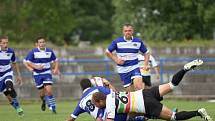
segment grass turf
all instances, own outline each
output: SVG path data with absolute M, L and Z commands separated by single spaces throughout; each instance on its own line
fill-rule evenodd
M 19 117 L 16 113 L 14 109 L 9 105 L 3 104 L 0 105 L 0 121 L 65 121 L 67 117 L 68 117 L 75 107 L 77 103 L 76 101 L 73 101 L 69 102 L 57 102 L 57 115 L 52 114 L 51 111 L 48 110 L 44 111 L 44 112 L 40 110 L 40 103 L 35 103 L 34 101 L 31 105 L 30 103 L 22 104 L 23 110 L 24 108 L 25 116 L 23 117 Z M 194 101 L 176 100 L 167 100 L 163 102 L 166 105 L 170 108 L 176 107 L 180 110 L 194 110 L 202 107 L 206 108 L 207 111 L 214 120 L 215 118 L 215 103 L 211 103 L 204 101 Z M 95 121 L 86 113 L 82 114 L 81 114 L 76 121 Z M 197 117 L 189 120 L 190 121 L 201 121 L 204 120 L 199 117 Z M 157 120 L 155 121 L 159 121 L 161 120 Z

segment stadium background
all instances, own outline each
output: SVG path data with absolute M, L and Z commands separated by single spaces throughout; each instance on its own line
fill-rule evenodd
M 175 97 L 179 98 L 209 100 L 215 99 L 215 95 L 214 94 L 215 90 L 214 86 L 215 84 L 214 80 L 215 68 L 214 48 L 183 48 L 185 47 L 177 48 L 166 48 L 151 48 L 152 52 L 160 66 L 161 80 L 156 80 L 153 73 L 152 77 L 152 81 L 153 85 L 158 85 L 170 81 L 174 73 L 178 70 L 183 67 L 184 64 L 191 60 L 196 58 L 200 58 L 205 61 L 204 65 L 197 70 L 189 73 L 190 74 L 186 75 L 181 85 L 177 89 L 177 90 L 167 97 Z M 79 85 L 80 78 L 89 78 L 93 76 L 101 76 L 107 78 L 112 84 L 118 88 L 116 89 L 122 90 L 122 84 L 120 80 L 116 71 L 115 65 L 112 61 L 108 60 L 104 54 L 105 48 L 98 47 L 88 48 L 83 49 L 82 48 L 64 49 L 55 49 L 56 54 L 59 58 L 60 64 L 61 76 L 54 76 L 54 92 L 58 100 L 63 100 L 76 99 L 80 98 L 82 92 Z M 22 63 L 22 59 L 26 54 L 26 49 L 17 49 L 16 51 L 19 58 L 19 63 L 23 77 L 23 83 L 21 87 L 17 86 L 17 90 L 20 99 L 25 100 L 38 100 L 37 90 L 34 86 L 31 73 L 28 71 L 26 69 Z M 1 98 L 2 101 L 6 98 Z
M 115 69 L 115 65 L 104 56 L 104 50 L 114 37 L 121 35 L 121 26 L 125 23 L 132 23 L 135 27 L 135 34 L 142 38 L 151 51 L 160 65 L 162 78 L 160 84 L 170 80 L 174 72 L 183 67 L 183 64 L 195 58 L 202 58 L 206 63 L 197 70 L 188 74 L 175 92 L 165 97 L 172 98 L 178 100 L 167 102 L 171 107 L 178 106 L 185 109 L 192 109 L 202 105 L 208 109 L 211 115 L 214 115 L 215 103 L 207 103 L 208 99 L 213 102 L 215 98 L 215 58 L 215 48 L 214 44 L 215 36 L 215 26 L 214 22 L 215 18 L 215 1 L 211 0 L 198 1 L 194 0 L 183 0 L 179 1 L 165 0 L 161 1 L 153 0 L 149 1 L 143 0 L 77 0 L 0 0 L 0 35 L 8 35 L 11 47 L 15 48 L 23 77 L 23 85 L 20 87 L 16 85 L 18 96 L 26 111 L 26 119 L 18 119 L 9 105 L 0 105 L 0 121 L 8 121 L 8 117 L 14 118 L 13 120 L 17 121 L 21 120 L 44 121 L 50 120 L 57 121 L 64 119 L 74 107 L 76 101 L 81 95 L 81 90 L 79 86 L 79 79 L 94 76 L 103 76 L 109 79 L 119 90 L 122 89 L 121 83 Z M 48 41 L 48 47 L 53 48 L 60 60 L 61 77 L 55 77 L 54 91 L 59 105 L 59 114 L 60 118 L 54 117 L 46 112 L 45 115 L 36 115 L 41 113 L 38 107 L 39 100 L 36 88 L 34 87 L 31 75 L 23 66 L 22 60 L 26 55 L 30 48 L 34 46 L 34 40 L 36 36 L 41 34 L 46 36 Z M 7 104 L 6 98 L 0 94 L 0 104 Z M 81 118 L 80 121 L 89 121 L 89 119 Z M 182 97 L 185 101 L 179 102 Z M 45 118 L 40 120 L 40 116 Z M 153 76 L 152 80 L 156 80 Z M 158 85 L 158 82 L 153 84 Z M 191 102 L 187 101 L 188 98 Z

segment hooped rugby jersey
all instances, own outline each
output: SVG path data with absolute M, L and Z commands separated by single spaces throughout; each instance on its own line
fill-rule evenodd
M 111 90 L 108 88 L 103 87 L 99 86 L 95 87 L 85 89 L 83 95 L 77 105 L 74 111 L 71 115 L 71 117 L 76 118 L 80 115 L 79 114 L 86 112 L 90 114 L 90 115 L 96 119 L 97 117 L 98 119 L 98 117 L 103 119 L 104 121 L 105 119 L 105 108 L 100 109 L 95 106 L 92 102 L 91 99 L 92 101 L 92 95 L 96 92 L 101 92 L 105 94 L 106 95 L 108 95 L 109 94 Z
M 139 91 L 131 92 L 111 92 L 108 96 L 107 94 L 106 104 L 107 114 L 107 118 L 111 118 L 114 119 L 115 115 L 115 109 L 117 113 L 127 113 L 134 112 L 145 113 L 145 109 L 144 100 L 142 94 L 142 90 L 137 90 Z
M 127 73 L 137 68 L 138 68 L 138 57 L 137 57 L 139 52 L 145 53 L 149 52 L 148 51 L 141 39 L 133 37 L 132 36 L 132 40 L 125 40 L 125 38 L 124 37 L 120 37 L 116 39 L 112 41 L 112 42 L 106 50 L 107 52 L 111 52 L 116 51 L 116 54 L 118 58 L 120 58 L 125 61 L 124 64 L 120 65 L 117 65 L 118 74 L 119 73 Z
M 12 68 L 10 63 L 12 62 L 16 62 L 16 58 L 14 50 L 11 48 L 9 48 L 6 50 L 5 51 L 1 50 L 1 47 L 0 50 L 0 76 L 6 75 L 5 74 L 12 71 Z
M 51 63 L 55 62 L 56 60 L 57 62 L 57 59 L 52 49 L 48 48 L 45 48 L 45 50 L 40 50 L 39 48 L 35 48 L 33 49 L 31 50 L 33 51 L 30 51 L 24 61 L 27 61 L 37 65 L 41 65 L 40 64 L 44 65 L 44 68 L 41 70 L 34 69 L 33 75 L 46 74 L 51 74 Z

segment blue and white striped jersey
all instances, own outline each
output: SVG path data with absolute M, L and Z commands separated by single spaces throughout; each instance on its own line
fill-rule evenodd
M 126 62 L 122 65 L 117 65 L 118 73 L 127 73 L 137 68 L 138 68 L 138 53 L 140 52 L 145 53 L 149 52 L 148 51 L 141 39 L 133 37 L 132 40 L 125 40 L 125 38 L 124 37 L 120 37 L 116 39 L 112 41 L 112 42 L 109 46 L 106 51 L 109 52 L 117 51 L 116 52 L 116 54 L 118 58 L 120 58 Z
M 13 70 L 12 69 L 12 68 L 10 63 L 12 62 L 16 62 L 16 58 L 14 50 L 11 48 L 9 48 L 6 50 L 5 51 L 1 50 L 1 47 L 0 50 L 0 76 L 2 76 L 7 73 Z
M 71 115 L 71 117 L 76 118 L 80 115 L 79 114 L 86 112 L 90 114 L 94 119 L 98 118 L 98 117 L 103 119 L 104 121 L 105 117 L 105 108 L 100 109 L 95 106 L 92 102 L 91 99 L 92 99 L 92 95 L 96 92 L 101 92 L 107 95 L 108 94 L 111 92 L 111 89 L 100 86 L 95 86 L 97 87 L 93 87 L 85 89 L 83 94 L 74 111 Z
M 40 50 L 39 48 L 35 48 L 33 49 L 31 50 L 33 51 L 30 51 L 24 61 L 30 62 L 34 64 L 39 65 L 41 64 L 44 65 L 44 68 L 41 70 L 34 69 L 33 75 L 46 74 L 51 74 L 51 63 L 55 62 L 56 60 L 57 62 L 57 59 L 52 49 L 48 48 L 45 48 L 45 50 Z

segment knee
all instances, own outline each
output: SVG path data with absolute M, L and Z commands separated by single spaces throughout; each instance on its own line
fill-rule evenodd
M 46 89 L 46 95 L 50 96 L 51 94 L 52 96 L 52 90 L 50 89 Z
M 13 98 L 15 98 L 17 95 L 15 89 L 14 89 L 12 81 L 6 81 L 6 90 L 5 94 L 9 95 Z
M 13 90 L 13 82 L 8 80 L 8 82 L 7 80 L 5 84 L 6 86 L 6 91 L 10 91 Z
M 143 89 L 143 84 L 142 83 L 134 85 L 135 90 L 138 90 Z

